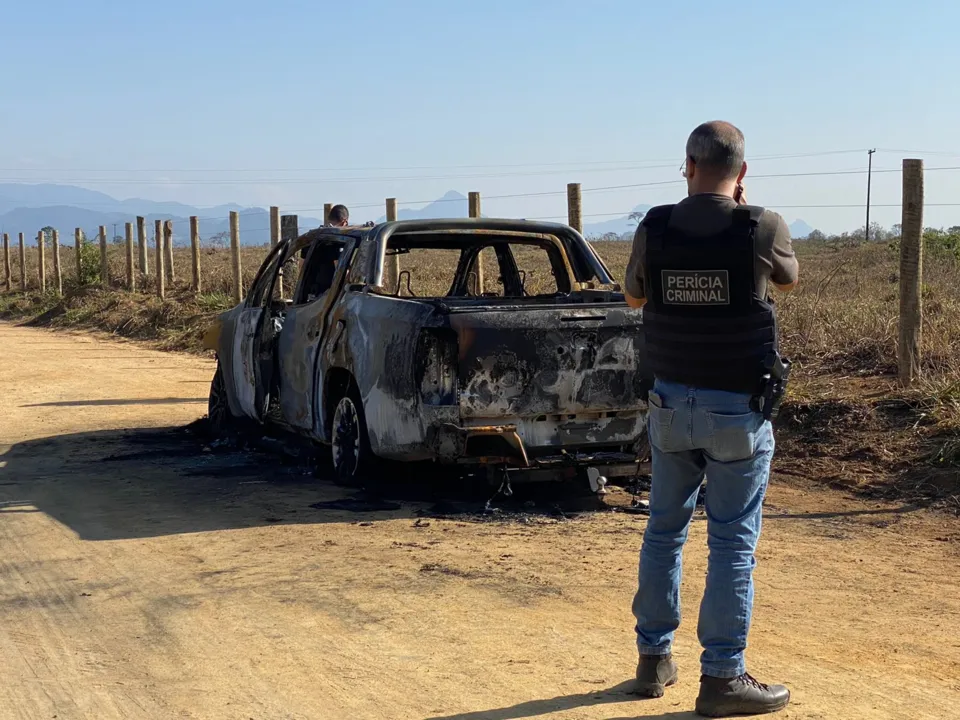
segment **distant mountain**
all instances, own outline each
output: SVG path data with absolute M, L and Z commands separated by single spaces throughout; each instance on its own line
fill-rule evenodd
M 450 218 L 464 218 L 469 217 L 469 202 L 467 197 L 456 191 L 450 190 L 440 198 L 419 209 L 408 209 L 404 208 L 398 209 L 397 220 L 404 220 Z M 377 223 L 385 222 L 387 216 L 383 215 L 378 218 Z
M 153 238 L 155 220 L 172 220 L 174 224 L 174 243 L 180 245 L 189 244 L 189 216 L 199 216 L 201 237 L 205 239 L 217 234 L 229 232 L 229 211 L 240 212 L 241 243 L 245 245 L 261 245 L 269 242 L 269 218 L 267 209 L 230 204 L 207 208 L 201 208 L 175 202 L 161 202 L 142 199 L 118 200 L 103 193 L 69 185 L 45 184 L 0 184 L 0 231 L 9 233 L 14 240 L 20 231 L 33 244 L 40 227 L 51 226 L 59 230 L 62 244 L 72 242 L 74 228 L 81 227 L 89 238 L 95 236 L 99 225 L 106 226 L 108 234 L 113 235 L 115 224 L 117 234 L 123 235 L 125 222 L 135 222 L 137 214 L 146 218 L 148 237 Z M 418 209 L 403 208 L 398 211 L 398 219 L 468 218 L 468 197 L 452 189 L 436 200 Z M 638 223 L 626 214 L 620 217 L 584 225 L 584 236 L 595 239 L 613 235 L 629 241 Z M 792 238 L 806 238 L 814 229 L 802 220 L 797 220 L 790 226 Z M 303 231 L 321 226 L 322 220 L 310 217 L 299 217 L 299 228 Z M 632 212 L 646 213 L 652 206 L 639 203 Z M 386 216 L 381 216 L 377 222 L 383 222 Z
M 584 228 L 584 236 L 591 239 L 596 239 L 611 234 L 615 234 L 619 236 L 632 236 L 637 224 L 628 214 L 619 218 L 602 222 L 586 224 Z M 804 239 L 815 229 L 801 219 L 796 219 L 789 227 L 792 239 Z M 633 212 L 646 213 L 653 206 L 642 204 L 635 207 Z
M 798 219 L 789 225 L 790 234 L 792 239 L 803 239 L 809 236 L 815 229 L 801 219 Z
M 121 210 L 119 201 L 103 193 L 69 185 L 43 184 L 0 184 L 0 214 L 21 207 L 74 206 L 107 212 Z
M 628 234 L 632 235 L 638 225 L 628 214 L 618 218 L 601 222 L 584 224 L 584 236 L 591 239 L 598 239 L 612 233 L 621 236 Z M 641 213 L 646 213 L 653 206 L 646 204 L 640 204 L 635 207 L 632 212 Z
M 172 220 L 174 225 L 174 242 L 178 245 L 189 244 L 189 216 L 199 216 L 201 238 L 207 238 L 219 233 L 229 232 L 229 211 L 240 212 L 241 243 L 245 245 L 261 245 L 269 242 L 269 214 L 267 209 L 229 204 L 206 208 L 200 208 L 176 202 L 161 202 L 142 199 L 118 200 L 103 193 L 73 186 L 50 184 L 0 184 L 0 231 L 8 233 L 14 239 L 21 231 L 32 245 L 40 228 L 50 226 L 60 230 L 61 243 L 71 243 L 75 228 L 80 227 L 88 237 L 95 237 L 100 225 L 105 226 L 109 235 L 113 236 L 115 224 L 117 234 L 123 235 L 125 222 L 135 222 L 138 215 L 146 219 L 148 239 L 154 236 L 154 220 Z M 304 230 L 319 226 L 323 222 L 317 218 L 299 217 L 299 227 Z

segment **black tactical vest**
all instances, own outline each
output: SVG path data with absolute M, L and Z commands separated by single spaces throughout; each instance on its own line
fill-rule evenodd
M 755 279 L 755 237 L 763 208 L 744 205 L 733 210 L 733 225 L 716 236 L 692 237 L 668 226 L 674 205 L 651 208 L 643 222 L 646 232 L 645 293 L 647 300 L 642 310 L 649 369 L 655 377 L 696 387 L 755 394 L 761 391 L 764 359 L 777 348 L 777 324 L 773 302 L 757 295 Z

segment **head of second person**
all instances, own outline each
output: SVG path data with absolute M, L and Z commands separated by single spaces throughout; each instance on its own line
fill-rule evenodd
M 742 181 L 747 171 L 747 165 L 744 160 L 745 150 L 744 136 L 738 128 L 728 122 L 712 121 L 700 125 L 690 134 L 686 146 L 685 173 L 689 195 L 701 193 L 716 193 L 734 197 L 738 186 Z
M 349 225 L 349 212 L 346 206 L 339 204 L 331 208 L 328 218 L 328 222 L 330 226 L 339 227 L 344 227 Z

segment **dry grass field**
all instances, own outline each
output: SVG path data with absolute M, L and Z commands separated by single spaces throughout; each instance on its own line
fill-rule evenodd
M 854 246 L 800 243 L 796 245 L 801 264 L 801 285 L 791 294 L 777 297 L 784 351 L 796 363 L 791 388 L 780 421 L 780 470 L 863 492 L 949 505 L 960 511 L 960 263 L 956 252 L 928 246 L 924 267 L 923 378 L 915 389 L 900 389 L 895 379 L 898 324 L 897 246 L 884 243 Z M 153 277 L 138 278 L 138 286 L 148 291 L 134 294 L 91 286 L 77 289 L 74 250 L 63 246 L 61 256 L 66 298 L 36 291 L 37 249 L 28 247 L 26 262 L 31 292 L 19 292 L 19 257 L 12 249 L 13 291 L 0 297 L 0 318 L 24 320 L 39 325 L 95 329 L 144 341 L 162 349 L 198 352 L 203 330 L 214 315 L 231 305 L 229 251 L 205 248 L 201 257 L 202 283 L 199 295 L 190 291 L 190 250 L 175 248 L 174 281 L 167 283 L 167 298 L 162 302 L 152 294 Z M 411 270 L 410 287 L 417 295 L 440 294 L 446 289 L 456 260 L 452 255 L 432 264 L 413 254 L 401 257 L 401 269 Z M 530 248 L 517 255 L 530 289 L 540 292 L 550 291 L 552 280 L 539 251 Z M 631 247 L 626 243 L 602 242 L 595 245 L 616 279 L 621 282 Z M 244 284 L 249 285 L 267 252 L 265 247 L 245 247 L 242 256 Z M 109 248 L 111 286 L 119 289 L 125 270 L 123 247 Z M 52 287 L 52 257 L 48 247 L 46 260 L 48 288 Z M 285 279 L 291 284 L 296 268 L 288 266 Z

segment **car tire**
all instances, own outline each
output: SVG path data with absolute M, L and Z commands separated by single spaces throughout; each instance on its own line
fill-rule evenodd
M 236 430 L 237 422 L 230 409 L 225 382 L 221 365 L 218 361 L 215 374 L 212 381 L 208 398 L 208 423 L 210 435 L 217 440 L 227 437 L 231 432 Z
M 351 388 L 339 401 L 334 412 L 331 429 L 331 452 L 335 479 L 341 484 L 366 487 L 377 480 L 374 471 L 378 463 L 371 450 L 363 405 L 355 388 Z

